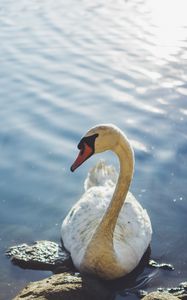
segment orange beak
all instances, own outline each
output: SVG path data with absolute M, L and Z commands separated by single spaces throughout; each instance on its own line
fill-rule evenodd
M 78 156 L 73 164 L 70 169 L 71 169 L 72 172 L 76 171 L 74 170 L 76 169 L 85 161 L 93 154 L 93 149 L 86 143 L 84 143 L 84 148 L 80 150 L 79 154 L 78 155 Z

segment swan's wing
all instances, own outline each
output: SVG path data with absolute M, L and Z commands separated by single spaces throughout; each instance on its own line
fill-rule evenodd
M 105 161 L 101 160 L 89 171 L 89 172 L 85 181 L 84 185 L 85 191 L 92 187 L 97 186 L 105 186 L 107 185 L 111 187 L 115 185 L 116 185 L 117 179 L 118 176 L 115 168 L 111 165 L 107 165 Z
M 124 204 L 120 212 L 117 222 L 114 234 L 114 247 L 119 260 L 124 265 L 126 265 L 127 269 L 132 270 L 139 262 L 142 256 L 146 250 L 150 243 L 152 234 L 152 228 L 150 220 L 146 210 L 142 208 L 140 204 L 130 192 L 129 192 L 126 199 Z

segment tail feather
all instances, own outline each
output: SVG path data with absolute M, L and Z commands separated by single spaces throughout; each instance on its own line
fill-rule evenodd
M 84 183 L 84 187 L 86 191 L 87 190 L 92 187 L 95 186 L 101 186 L 106 185 L 113 186 L 115 185 L 117 181 L 118 175 L 114 166 L 110 165 L 107 165 L 105 161 L 101 160 L 89 171 L 89 172 L 87 177 Z

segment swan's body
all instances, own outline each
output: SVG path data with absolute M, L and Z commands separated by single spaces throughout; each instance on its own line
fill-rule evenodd
M 65 247 L 70 253 L 75 266 L 81 271 L 95 274 L 106 279 L 112 279 L 120 277 L 129 273 L 137 266 L 148 246 L 151 240 L 152 230 L 151 223 L 146 211 L 141 206 L 132 194 L 128 190 L 133 173 L 134 158 L 132 149 L 125 135 L 116 127 L 112 125 L 101 125 L 91 129 L 81 141 L 79 145 L 81 152 L 76 161 L 72 167 L 72 171 L 77 167 L 92 154 L 111 149 L 118 155 L 120 162 L 120 172 L 117 184 L 116 183 L 116 173 L 113 167 L 107 166 L 101 161 L 89 174 L 85 182 L 85 193 L 81 198 L 73 207 L 65 219 L 62 225 L 62 239 Z M 89 152 L 92 146 L 93 153 Z

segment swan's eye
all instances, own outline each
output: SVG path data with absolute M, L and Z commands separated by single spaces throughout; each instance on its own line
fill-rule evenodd
M 78 145 L 77 147 L 79 150 L 83 150 L 85 148 L 84 143 L 84 138 L 82 139 L 81 140 Z
M 78 145 L 78 149 L 81 150 L 80 153 L 81 156 L 84 153 L 86 145 L 88 145 L 92 150 L 94 154 L 94 148 L 95 140 L 98 136 L 98 134 L 95 134 L 90 136 L 84 137 L 80 140 L 80 141 Z

